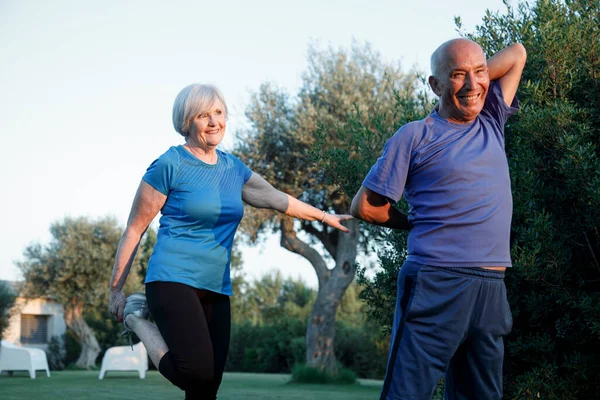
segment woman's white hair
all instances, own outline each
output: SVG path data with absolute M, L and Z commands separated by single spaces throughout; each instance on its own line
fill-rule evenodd
M 181 90 L 174 101 L 172 117 L 174 127 L 176 131 L 184 137 L 188 137 L 190 124 L 194 117 L 201 113 L 206 111 L 218 100 L 223 106 L 226 117 L 229 113 L 222 92 L 216 86 L 207 84 L 199 84 L 195 83 L 187 86 Z

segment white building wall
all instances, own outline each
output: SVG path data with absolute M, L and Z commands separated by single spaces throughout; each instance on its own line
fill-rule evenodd
M 15 344 L 20 345 L 21 327 L 21 314 L 44 315 L 48 316 L 48 332 L 47 342 L 54 336 L 62 336 L 66 331 L 66 324 L 64 316 L 64 309 L 62 305 L 51 300 L 38 298 L 39 299 L 27 299 L 19 297 L 15 300 L 15 305 L 10 312 L 11 316 L 7 330 L 4 331 L 3 338 Z M 35 347 L 45 349 L 49 346 L 46 344 L 27 344 L 27 347 Z

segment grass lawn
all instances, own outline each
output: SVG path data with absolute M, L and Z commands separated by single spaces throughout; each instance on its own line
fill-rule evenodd
M 98 371 L 52 371 L 49 379 L 39 370 L 36 379 L 31 380 L 26 372 L 17 372 L 11 377 L 3 373 L 0 377 L 0 399 L 5 400 L 56 400 L 60 399 L 77 400 L 108 399 L 146 400 L 161 399 L 184 399 L 183 392 L 176 388 L 156 371 L 148 371 L 146 379 L 140 380 L 136 372 L 108 372 L 103 380 L 98 380 Z M 302 399 L 319 400 L 357 400 L 378 398 L 383 381 L 363 380 L 354 385 L 289 384 L 290 375 L 237 373 L 225 373 L 218 395 L 218 400 L 238 400 L 251 399 L 266 400 L 285 399 L 298 400 Z

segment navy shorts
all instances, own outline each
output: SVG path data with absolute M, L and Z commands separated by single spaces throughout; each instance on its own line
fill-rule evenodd
M 440 378 L 445 377 L 445 399 L 452 400 L 475 399 L 498 400 L 502 399 L 502 369 L 504 354 L 503 339 L 512 329 L 512 317 L 507 299 L 503 272 L 471 267 L 452 268 L 427 266 L 412 262 L 405 262 L 399 272 L 397 299 L 387 368 L 381 399 L 420 400 L 430 400 Z

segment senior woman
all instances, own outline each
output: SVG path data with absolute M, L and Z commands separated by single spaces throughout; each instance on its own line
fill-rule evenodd
M 194 84 L 183 89 L 174 101 L 173 118 L 174 129 L 185 137 L 185 144 L 172 147 L 152 163 L 143 177 L 135 196 L 128 221 L 117 251 L 110 287 L 110 311 L 118 320 L 123 322 L 127 332 L 135 332 L 144 344 L 152 361 L 166 378 L 184 391 L 187 399 L 215 399 L 222 378 L 230 338 L 230 307 L 229 298 L 232 294 L 229 266 L 234 235 L 243 215 L 243 202 L 258 208 L 269 208 L 300 219 L 325 223 L 344 232 L 349 232 L 341 223 L 352 216 L 328 214 L 279 191 L 233 156 L 216 148 L 225 135 L 227 108 L 223 95 L 215 86 Z M 126 298 L 122 290 L 142 235 L 160 210 L 162 214 L 156 244 L 148 266 L 145 282 L 146 294 L 136 293 Z M 150 313 L 157 325 L 147 320 Z

